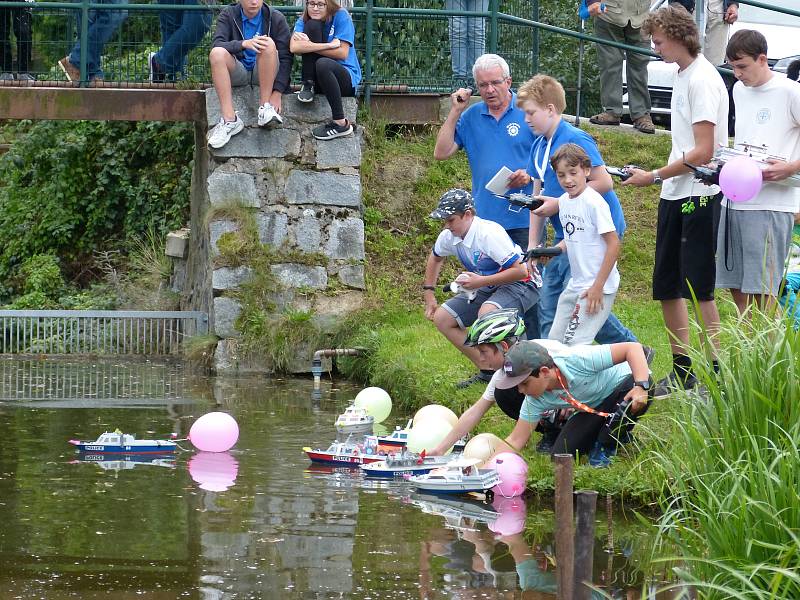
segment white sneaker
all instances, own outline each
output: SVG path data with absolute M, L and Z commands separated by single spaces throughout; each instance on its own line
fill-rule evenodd
M 283 124 L 283 119 L 268 101 L 259 107 L 258 112 L 258 127 L 264 127 L 274 120 L 279 124 Z
M 236 113 L 236 120 L 232 122 L 225 122 L 221 116 L 219 123 L 208 133 L 207 139 L 209 146 L 216 149 L 220 148 L 227 144 L 232 136 L 242 131 L 244 127 L 244 123 L 239 117 L 238 113 Z

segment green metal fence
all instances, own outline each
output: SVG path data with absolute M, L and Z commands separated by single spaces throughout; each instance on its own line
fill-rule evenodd
M 356 48 L 364 73 L 363 92 L 367 98 L 377 86 L 390 86 L 394 89 L 412 92 L 444 92 L 452 89 L 448 18 L 462 16 L 484 18 L 486 27 L 485 50 L 503 55 L 509 62 L 514 80 L 520 83 L 538 71 L 551 74 L 564 83 L 570 96 L 580 87 L 578 49 L 582 42 L 587 53 L 583 62 L 582 85 L 588 92 L 588 105 L 594 104 L 592 94 L 598 87 L 593 42 L 598 41 L 636 52 L 642 50 L 617 43 L 597 40 L 590 33 L 582 33 L 576 8 L 577 0 L 490 0 L 487 12 L 442 11 L 443 0 L 356 0 L 352 13 L 357 33 Z M 224 6 L 215 4 L 187 5 L 176 4 L 100 3 L 87 0 L 44 2 L 0 1 L 0 10 L 29 11 L 32 34 L 32 63 L 28 71 L 37 79 L 0 80 L 1 85 L 70 85 L 56 63 L 68 54 L 76 40 L 82 41 L 80 55 L 81 85 L 141 86 L 149 84 L 148 54 L 158 50 L 161 42 L 159 15 L 167 11 L 209 11 L 215 15 Z M 86 70 L 87 29 L 91 17 L 126 10 L 128 16 L 102 49 L 103 81 L 90 82 Z M 202 87 L 210 83 L 208 57 L 211 35 L 209 31 L 198 46 L 189 51 L 185 69 L 175 85 L 190 88 Z M 292 0 L 278 0 L 270 4 L 286 14 L 291 29 L 300 11 Z M 766 3 L 753 0 L 739 0 L 744 3 L 800 17 L 800 11 L 776 8 Z M 293 81 L 299 80 L 299 63 L 297 59 Z M 10 72 L 19 70 L 15 63 Z

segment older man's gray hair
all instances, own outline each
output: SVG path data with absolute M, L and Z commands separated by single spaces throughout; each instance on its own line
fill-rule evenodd
M 498 67 L 502 68 L 503 78 L 510 78 L 510 69 L 508 63 L 500 56 L 496 54 L 490 54 L 486 53 L 478 57 L 475 62 L 472 69 L 473 78 L 476 78 L 477 71 L 484 71 Z

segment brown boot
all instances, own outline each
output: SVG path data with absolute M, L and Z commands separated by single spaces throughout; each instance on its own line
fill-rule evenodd
M 605 111 L 593 116 L 589 118 L 590 123 L 599 125 L 614 126 L 618 126 L 620 123 L 620 118 L 619 116 L 607 111 Z
M 69 57 L 66 57 L 58 61 L 58 65 L 61 69 L 65 75 L 68 81 L 73 82 L 79 82 L 81 78 L 80 75 L 80 70 L 73 65 L 69 60 Z
M 649 114 L 646 114 L 633 120 L 633 127 L 643 133 L 648 134 L 654 134 L 656 129 L 654 124 Z

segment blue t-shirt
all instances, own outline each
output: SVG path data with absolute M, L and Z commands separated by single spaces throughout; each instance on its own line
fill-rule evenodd
M 800 294 L 797 293 L 800 291 L 800 272 L 791 272 L 786 274 L 786 289 L 785 294 L 781 297 L 779 301 L 784 310 L 784 314 L 787 319 L 794 319 L 794 329 L 800 328 Z
M 260 9 L 252 19 L 248 19 L 242 9 L 241 13 L 243 26 L 243 36 L 245 41 L 258 35 L 262 35 L 263 13 Z M 248 71 L 252 71 L 255 66 L 257 54 L 254 50 L 244 49 L 242 63 Z
M 581 402 L 593 408 L 601 404 L 631 373 L 629 364 L 625 362 L 614 365 L 612 358 L 610 347 L 606 345 L 571 347 L 562 353 L 550 351 L 553 361 L 560 371 L 572 396 Z M 565 390 L 549 390 L 537 397 L 526 396 L 520 411 L 520 419 L 533 423 L 538 422 L 545 411 L 573 407 L 567 401 L 560 398 Z
M 542 194 L 557 198 L 565 193 L 558 181 L 556 175 L 549 163 L 549 159 L 559 147 L 567 143 L 575 143 L 585 150 L 591 161 L 592 167 L 601 166 L 605 164 L 600 154 L 595 141 L 588 133 L 562 120 L 554 133 L 550 146 L 550 154 L 545 162 L 545 156 L 548 140 L 543 136 L 538 136 L 531 147 L 526 170 L 534 179 L 543 180 L 536 168 L 541 169 L 543 163 L 546 162 L 544 173 Z M 623 212 L 619 200 L 614 191 L 611 190 L 601 195 L 609 206 L 612 218 L 618 234 L 621 238 L 626 228 Z M 563 231 L 558 215 L 554 215 L 550 220 L 555 232 L 554 244 L 563 239 Z
M 346 68 L 350 76 L 353 88 L 356 89 L 362 78 L 362 72 L 356 54 L 354 46 L 355 34 L 354 24 L 350 15 L 346 9 L 339 9 L 334 15 L 332 20 L 327 20 L 322 33 L 327 36 L 327 41 L 330 42 L 335 38 L 340 40 L 349 44 L 348 56 L 343 60 L 336 60 Z M 304 22 L 302 18 L 298 18 L 294 27 L 294 32 L 304 32 Z
M 484 187 L 504 165 L 512 171 L 526 167 L 535 136 L 525 122 L 525 113 L 516 106 L 516 95 L 512 94 L 510 105 L 498 121 L 490 114 L 488 108 L 484 102 L 477 103 L 466 110 L 457 121 L 454 140 L 457 145 L 465 150 L 472 175 L 472 191 L 478 216 L 499 223 L 505 229 L 529 228 L 530 214 L 526 208 L 515 212 L 520 207 L 513 207 L 505 200 L 495 196 Z M 529 185 L 521 189 L 526 193 L 530 193 L 533 187 Z

